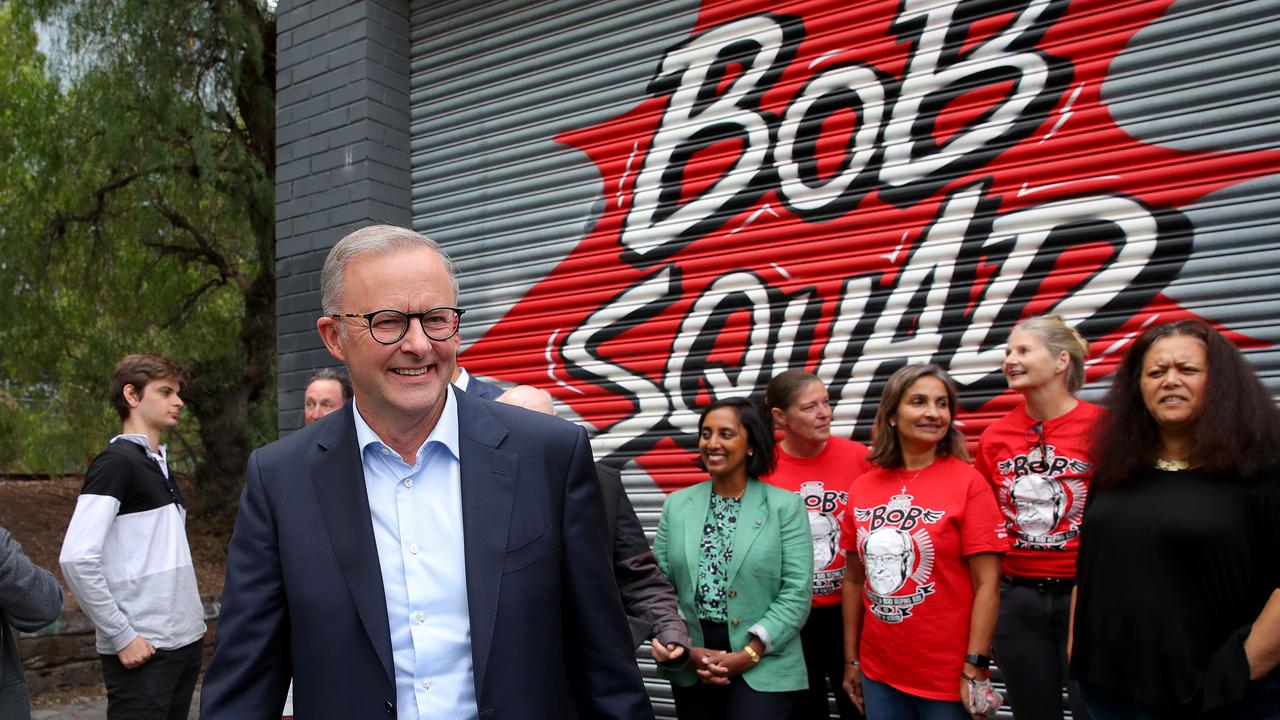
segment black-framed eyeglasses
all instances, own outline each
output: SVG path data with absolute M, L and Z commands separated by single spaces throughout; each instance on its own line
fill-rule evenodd
M 1029 463 L 1029 469 L 1037 473 L 1043 473 L 1048 470 L 1047 450 L 1043 422 L 1037 422 L 1030 426 L 1024 435 L 1024 439 L 1029 443 L 1033 442 L 1037 445 L 1039 452 L 1038 460 L 1034 462 Z
M 348 318 L 360 318 L 365 320 L 371 335 L 376 342 L 386 345 L 394 344 L 400 341 L 407 333 L 411 319 L 418 319 L 425 335 L 432 341 L 444 341 L 453 337 L 458 331 L 461 316 L 466 311 L 453 307 L 442 306 L 415 313 L 406 313 L 396 310 L 386 309 L 364 314 L 344 313 L 333 314 L 328 316 L 335 319 Z

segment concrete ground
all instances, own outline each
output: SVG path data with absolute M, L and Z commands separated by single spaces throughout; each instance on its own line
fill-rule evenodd
M 103 720 L 106 716 L 107 702 L 105 698 L 85 698 L 78 701 L 71 701 L 58 706 L 34 709 L 31 716 L 33 720 Z M 199 713 L 199 690 L 198 687 L 192 702 L 189 720 L 197 720 Z

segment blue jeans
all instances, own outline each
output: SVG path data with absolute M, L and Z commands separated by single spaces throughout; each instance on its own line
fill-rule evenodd
M 900 691 L 885 683 L 877 682 L 863 676 L 862 682 L 863 694 L 867 720 L 972 720 L 959 701 L 941 701 L 922 698 Z M 957 678 L 957 689 L 959 686 L 959 678 Z
M 1093 720 L 1181 720 L 1185 718 L 1202 718 L 1206 720 L 1280 720 L 1280 670 L 1276 670 L 1267 677 L 1251 682 L 1241 703 L 1214 712 L 1202 714 L 1170 712 L 1141 703 L 1125 691 L 1096 685 L 1079 684 L 1078 688 L 1082 698 L 1090 713 Z

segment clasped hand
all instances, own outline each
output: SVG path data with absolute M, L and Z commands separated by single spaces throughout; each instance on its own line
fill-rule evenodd
M 691 661 L 700 681 L 707 684 L 720 685 L 728 685 L 732 677 L 742 674 L 754 664 L 748 654 L 744 652 L 730 652 L 698 647 L 691 649 Z

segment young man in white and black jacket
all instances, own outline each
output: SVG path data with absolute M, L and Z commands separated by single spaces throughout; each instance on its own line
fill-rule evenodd
M 110 388 L 111 401 L 123 420 L 122 430 L 91 463 L 59 556 L 65 580 L 94 626 L 108 695 L 108 720 L 138 720 L 186 718 L 202 662 L 205 622 L 185 527 L 187 510 L 182 494 L 168 471 L 166 447 L 159 442 L 163 433 L 177 424 L 183 404 L 179 392 L 187 374 L 177 363 L 158 355 L 146 353 L 126 356 L 115 365 Z

